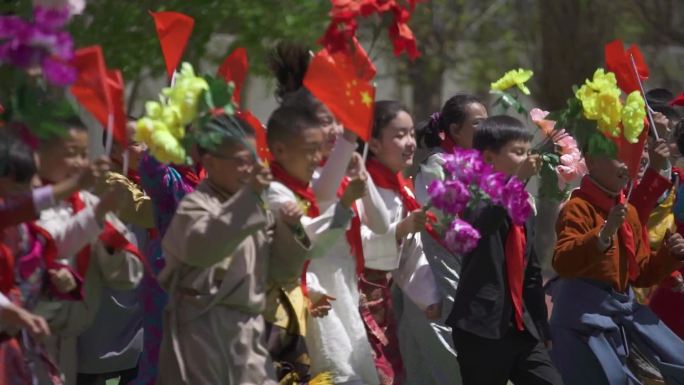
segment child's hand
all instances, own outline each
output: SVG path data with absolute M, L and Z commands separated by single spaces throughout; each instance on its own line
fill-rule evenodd
M 542 164 L 542 160 L 540 154 L 530 154 L 521 164 L 516 175 L 520 180 L 525 181 L 529 179 L 533 176 L 537 174 L 540 170 Z
M 670 156 L 669 147 L 665 139 L 661 138 L 654 142 L 650 147 L 651 148 L 649 156 L 650 160 L 650 167 L 654 170 L 658 172 L 666 168 L 667 168 L 667 162 Z
M 354 153 L 350 162 L 347 169 L 347 176 L 350 178 L 360 177 L 361 175 L 365 174 L 365 167 L 361 155 L 357 153 Z
M 430 305 L 426 308 L 424 312 L 428 320 L 437 320 L 441 318 L 442 307 L 442 303 L 438 303 Z
M 300 225 L 300 220 L 303 215 L 302 209 L 294 202 L 286 202 L 281 209 L 281 215 L 284 222 L 289 226 L 294 227 Z
M 347 208 L 350 208 L 356 200 L 361 198 L 365 196 L 367 192 L 367 175 L 364 173 L 357 177 L 353 178 L 349 183 L 346 188 L 341 199 L 341 203 Z
M 322 295 L 321 298 L 311 305 L 310 312 L 311 316 L 315 318 L 321 318 L 327 316 L 332 307 L 330 302 L 336 300 L 336 298 L 331 296 L 326 295 Z
M 620 227 L 623 223 L 626 217 L 627 213 L 627 209 L 625 205 L 619 204 L 612 208 L 608 215 L 606 222 L 603 227 L 599 234 L 600 238 L 610 244 L 610 239 L 615 235 Z
M 249 183 L 250 186 L 255 193 L 259 195 L 268 187 L 273 179 L 270 169 L 265 166 L 260 160 L 258 160 L 254 165 L 252 172 L 252 176 Z
M 68 293 L 72 291 L 77 288 L 77 283 L 75 279 L 69 269 L 63 267 L 59 269 L 52 269 L 48 270 L 49 279 L 52 284 L 57 290 L 60 293 L 64 294 Z
M 670 129 L 669 128 L 669 119 L 663 114 L 659 112 L 654 112 L 653 117 L 655 125 L 659 138 L 665 138 L 669 136 Z
M 666 232 L 665 239 L 666 245 L 671 255 L 672 255 L 679 260 L 684 260 L 684 238 L 678 233 L 672 234 L 669 230 Z
M 396 234 L 397 240 L 399 240 L 406 236 L 423 230 L 427 222 L 427 216 L 426 212 L 421 209 L 418 209 L 413 211 L 405 218 L 397 224 L 396 230 Z
M 106 185 L 104 193 L 100 196 L 100 200 L 95 209 L 95 216 L 98 221 L 102 221 L 107 213 L 108 212 L 116 212 L 126 201 L 126 195 L 130 193 L 124 185 L 119 183 L 110 184 Z
M 13 327 L 24 328 L 32 335 L 37 338 L 41 338 L 50 335 L 50 330 L 46 320 L 42 317 L 35 315 L 20 307 L 13 304 L 11 304 L 5 308 L 0 309 L 0 320 L 4 324 Z

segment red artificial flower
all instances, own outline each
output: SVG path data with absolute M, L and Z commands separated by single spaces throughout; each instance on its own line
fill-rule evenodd
M 417 43 L 414 35 L 408 24 L 407 24 L 411 17 L 411 13 L 408 9 L 396 7 L 394 11 L 395 15 L 394 20 L 389 29 L 389 36 L 393 44 L 394 50 L 394 55 L 399 56 L 402 52 L 406 52 L 410 59 L 413 60 L 420 56 L 420 53 L 417 48 Z

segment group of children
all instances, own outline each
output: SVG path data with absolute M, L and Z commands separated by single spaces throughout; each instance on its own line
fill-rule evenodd
M 427 186 L 443 175 L 444 154 L 456 148 L 477 149 L 494 170 L 526 182 L 540 171 L 541 159 L 530 150 L 534 133 L 519 120 L 508 115 L 489 116 L 486 104 L 473 96 L 458 93 L 416 130 L 410 111 L 397 101 L 375 101 L 371 138 L 364 144 L 337 122 L 326 106 L 301 86 L 309 56 L 307 51 L 280 49 L 272 65 L 279 82 L 279 106 L 268 119 L 266 133 L 271 160 L 258 159 L 255 130 L 238 115 L 215 114 L 208 123 L 226 133 L 215 148 L 196 147 L 192 166 L 161 164 L 133 141 L 127 149 L 115 148 L 110 159 L 88 160 L 88 132 L 78 120 L 64 120 L 68 136 L 41 142 L 34 150 L 7 132 L 0 137 L 0 224 L 3 230 L 0 265 L 1 384 L 100 384 L 117 377 L 120 384 L 300 384 L 390 385 L 409 384 L 577 384 L 684 383 L 684 349 L 681 306 L 684 241 L 676 226 L 684 218 L 675 151 L 684 145 L 683 125 L 674 114 L 658 116 L 661 141 L 652 141 L 645 153 L 641 181 L 629 198 L 623 193 L 629 178 L 624 162 L 606 157 L 586 155 L 589 173 L 563 205 L 557 224 L 557 242 L 552 261 L 557 277 L 544 277 L 534 243 L 534 216 L 522 224 L 514 223 L 503 208 L 483 200 L 464 215 L 482 235 L 474 250 L 463 256 L 449 252 L 432 226 L 434 215 L 428 208 Z M 404 176 L 421 145 L 429 150 L 413 182 Z M 645 294 L 654 311 L 635 300 L 635 288 L 655 288 Z M 547 292 L 553 299 L 552 312 L 547 311 Z M 116 172 L 124 162 L 131 167 L 124 173 Z

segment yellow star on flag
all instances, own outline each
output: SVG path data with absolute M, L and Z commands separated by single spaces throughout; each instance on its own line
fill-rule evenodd
M 369 109 L 370 108 L 373 102 L 373 101 L 368 91 L 362 91 L 360 95 L 361 95 L 361 98 L 362 104 L 366 105 Z

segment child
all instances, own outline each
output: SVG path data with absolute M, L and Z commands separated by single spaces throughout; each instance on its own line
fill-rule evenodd
M 421 230 L 425 228 L 426 214 L 420 208 L 407 181 L 402 177 L 402 172 L 412 164 L 416 147 L 413 122 L 405 107 L 394 101 L 380 101 L 375 103 L 373 132 L 368 144 L 370 152 L 366 167 L 389 213 L 390 225 L 387 232 L 376 233 L 363 224 L 362 233 L 365 267 L 360 284 L 362 300 L 361 311 L 375 353 L 381 384 L 402 384 L 403 372 L 393 308 L 391 288 L 392 280 L 398 285 L 404 298 L 404 313 L 399 315 L 400 328 L 405 328 L 408 334 L 416 333 L 416 338 L 424 338 L 423 331 L 431 329 L 426 318 L 434 320 L 440 317 L 441 299 L 434 276 L 422 249 Z M 401 346 L 401 351 L 404 356 L 418 353 L 414 346 Z
M 4 229 L 0 254 L 3 261 L 0 291 L 13 297 L 17 305 L 32 311 L 40 299 L 51 298 L 66 300 L 81 300 L 81 280 L 69 267 L 55 261 L 56 255 L 55 243 L 46 231 L 31 222 Z M 4 364 L 0 369 L 0 383 L 7 383 L 11 380 L 26 384 L 31 383 L 33 379 L 45 380 L 51 376 L 59 375 L 53 368 L 51 360 L 26 333 L 16 333 L 9 328 L 1 332 L 12 338 L 0 344 L 0 351 Z M 4 165 L 4 171 L 0 178 L 0 196 L 6 196 L 28 192 L 36 172 L 35 156 L 30 148 L 11 136 L 0 134 L 0 164 Z M 40 328 L 36 334 L 41 335 L 40 327 L 46 321 L 42 320 L 35 325 Z
M 301 210 L 303 214 L 300 224 L 295 225 L 295 231 L 307 236 L 312 242 L 312 249 L 304 258 L 289 260 L 284 265 L 282 261 L 274 261 L 270 273 L 271 282 L 270 305 L 267 309 L 266 318 L 272 325 L 272 332 L 276 335 L 280 334 L 288 340 L 296 340 L 302 337 L 307 329 L 306 321 L 307 315 L 306 304 L 311 303 L 311 316 L 324 316 L 330 308 L 329 297 L 317 291 L 314 284 L 309 291 L 308 282 L 300 282 L 304 293 L 300 291 L 299 277 L 303 274 L 306 259 L 315 259 L 324 256 L 343 234 L 352 215 L 351 204 L 364 193 L 362 185 L 347 189 L 339 201 L 324 210 L 320 209 L 314 192 L 310 184 L 313 173 L 320 163 L 323 137 L 319 122 L 309 109 L 290 107 L 281 107 L 272 114 L 268 124 L 267 137 L 270 151 L 275 159 L 271 166 L 275 181 L 270 187 L 268 193 L 269 204 L 273 210 Z M 294 367 L 284 370 L 300 372 L 300 378 L 304 377 L 310 360 L 305 357 L 303 344 L 299 344 L 301 351 L 293 350 L 289 352 L 282 351 L 276 355 L 290 357 L 276 360 L 287 362 Z M 286 297 L 279 295 L 278 291 L 286 293 Z M 339 185 L 341 180 L 331 182 Z M 288 302 L 292 305 L 283 307 Z M 297 346 L 294 342 L 291 346 Z
M 461 383 L 457 365 L 453 365 L 456 355 L 451 336 L 451 329 L 443 323 L 451 311 L 461 268 L 461 258 L 444 249 L 439 242 L 423 233 L 423 247 L 444 299 L 441 319 L 426 325 L 435 330 L 431 334 L 428 329 L 422 334 L 425 338 L 404 343 L 420 347 L 421 354 L 405 355 L 404 359 L 407 375 L 407 383 L 438 384 L 450 384 Z M 453 152 L 454 148 L 472 149 L 473 134 L 480 123 L 487 118 L 487 111 L 483 103 L 474 96 L 466 94 L 456 94 L 446 101 L 440 112 L 433 114 L 418 132 L 418 140 L 419 146 L 423 145 L 429 149 L 429 156 L 421 164 L 415 180 L 416 198 L 423 206 L 430 200 L 426 189 L 436 179 L 444 180 L 443 154 Z M 407 335 L 401 334 L 399 338 L 416 336 L 415 332 Z
M 79 191 L 53 208 L 42 212 L 38 224 L 49 232 L 56 242 L 58 253 L 58 260 L 74 268 L 84 279 L 83 302 L 68 304 L 56 301 L 44 301 L 38 304 L 39 314 L 45 314 L 55 333 L 47 343 L 65 374 L 67 385 L 75 384 L 78 367 L 85 359 L 77 349 L 77 338 L 92 324 L 100 306 L 103 287 L 125 290 L 134 288 L 141 279 L 143 267 L 139 259 L 133 252 L 129 241 L 133 237 L 114 215 L 108 213 L 117 210 L 121 201 L 120 197 L 125 193 L 120 187 L 112 186 L 99 198 L 85 191 Z M 69 130 L 65 137 L 43 141 L 38 149 L 41 162 L 39 175 L 44 183 L 58 183 L 70 177 L 76 169 L 87 163 L 87 151 L 88 137 L 87 132 L 79 120 L 65 120 Z M 90 341 L 89 349 L 99 349 L 92 345 L 96 341 Z
M 222 115 L 213 118 L 213 127 L 219 127 L 224 131 L 222 142 L 214 149 L 199 149 L 209 177 L 183 199 L 169 227 L 163 242 L 166 264 L 160 275 L 160 281 L 171 297 L 166 313 L 163 342 L 159 366 L 159 384 L 276 384 L 274 371 L 264 343 L 265 327 L 261 313 L 265 309 L 267 272 L 270 258 L 303 258 L 308 249 L 296 240 L 294 234 L 286 223 L 298 221 L 298 217 L 285 214 L 282 222 L 276 223 L 274 230 L 273 216 L 266 210 L 260 196 L 270 183 L 271 174 L 255 157 L 256 144 L 253 130 L 239 118 Z
M 466 219 L 478 229 L 482 237 L 475 249 L 463 257 L 461 277 L 447 324 L 453 328 L 453 339 L 464 384 L 506 384 L 509 380 L 516 384 L 561 384 L 561 379 L 552 364 L 545 346 L 549 338 L 546 307 L 540 265 L 533 247 L 534 239 L 533 219 L 532 215 L 523 226 L 513 224 L 504 207 L 483 202 L 466 214 Z M 539 157 L 529 155 L 532 136 L 516 118 L 501 115 L 485 119 L 475 132 L 472 147 L 482 152 L 485 161 L 493 166 L 494 170 L 524 181 L 536 174 L 540 166 Z
M 628 180 L 628 170 L 624 163 L 606 156 L 585 155 L 589 172 L 562 211 L 557 224 L 558 239 L 552 265 L 561 278 L 553 290 L 554 305 L 551 320 L 554 362 L 562 374 L 565 384 L 619 384 L 658 379 L 667 383 L 677 383 L 684 380 L 684 343 L 675 335 L 647 308 L 636 302 L 632 287 L 648 287 L 658 283 L 679 267 L 684 256 L 684 240 L 680 235 L 667 233 L 662 247 L 656 252 L 651 252 L 635 207 L 630 203 L 624 203 L 622 191 Z

